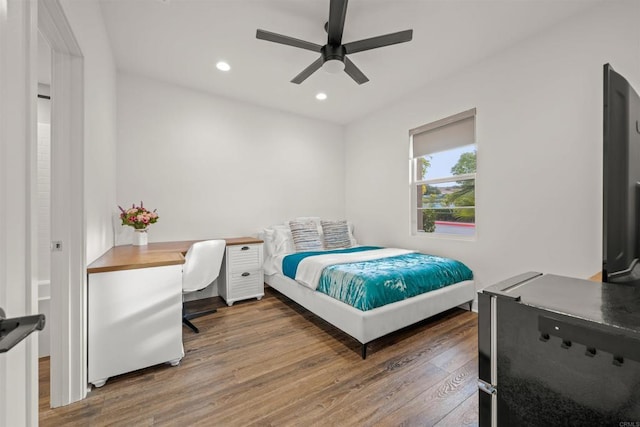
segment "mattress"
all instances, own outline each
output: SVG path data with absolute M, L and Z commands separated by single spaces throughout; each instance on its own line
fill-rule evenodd
M 342 250 L 298 253 L 284 256 L 277 262 L 281 273 L 312 289 L 336 299 L 362 311 L 367 311 L 461 282 L 474 279 L 471 270 L 461 262 L 446 258 L 422 254 L 402 249 L 371 247 L 361 247 Z

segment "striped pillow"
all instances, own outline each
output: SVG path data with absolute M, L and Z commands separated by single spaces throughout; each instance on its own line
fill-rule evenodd
M 306 251 L 322 250 L 323 248 L 322 242 L 319 235 L 317 225 L 313 222 L 303 222 L 294 220 L 289 222 L 289 226 L 293 239 L 295 248 L 297 252 Z
M 348 248 L 352 246 L 347 221 L 343 220 L 339 221 L 328 221 L 322 220 L 321 224 L 324 236 L 324 244 L 326 249 Z

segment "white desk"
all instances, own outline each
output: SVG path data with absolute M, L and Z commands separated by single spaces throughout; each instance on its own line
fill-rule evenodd
M 97 387 L 103 386 L 110 377 L 161 363 L 169 363 L 174 366 L 178 365 L 184 354 L 182 343 L 182 273 L 183 255 L 195 241 L 152 243 L 146 246 L 115 246 L 88 267 L 88 381 Z M 225 239 L 228 245 L 262 244 L 261 240 L 249 238 Z

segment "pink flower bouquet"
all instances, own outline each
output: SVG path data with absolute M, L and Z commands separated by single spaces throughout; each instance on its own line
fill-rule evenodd
M 155 209 L 150 211 L 143 207 L 143 203 L 142 200 L 139 207 L 132 203 L 132 207 L 126 210 L 119 206 L 117 207 L 121 210 L 120 218 L 122 221 L 122 225 L 131 226 L 138 230 L 142 230 L 147 229 L 148 225 L 156 223 L 159 217 Z

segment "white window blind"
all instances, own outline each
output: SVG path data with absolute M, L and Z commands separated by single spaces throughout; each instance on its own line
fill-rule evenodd
M 464 119 L 425 131 L 413 135 L 413 157 L 419 157 L 430 154 L 449 150 L 461 146 L 475 143 L 475 117 L 469 117 Z

